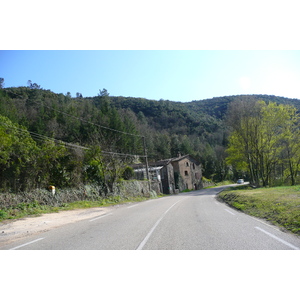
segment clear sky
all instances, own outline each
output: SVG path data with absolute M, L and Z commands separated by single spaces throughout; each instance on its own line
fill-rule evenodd
M 82 93 L 84 97 L 97 95 L 100 89 L 106 88 L 110 95 L 140 97 L 157 100 L 161 99 L 186 102 L 187 101 L 207 99 L 212 97 L 245 94 L 267 94 L 300 99 L 300 51 L 237 50 L 233 51 L 227 50 L 159 50 L 57 50 L 15 50 L 0 51 L 0 77 L 4 78 L 5 87 L 20 86 L 27 86 L 28 79 L 44 88 L 57 93 L 65 93 L 70 92 L 73 97 L 78 92 Z
M 24 50 L 8 51 L 0 51 L 0 77 L 4 78 L 5 87 L 18 86 L 26 86 L 28 79 L 44 88 L 57 93 L 65 93 L 70 92 L 73 97 L 78 92 L 82 93 L 84 97 L 97 95 L 100 89 L 106 88 L 112 96 L 122 96 L 143 97 L 156 100 L 163 99 L 183 102 L 187 101 L 207 99 L 211 97 L 245 94 L 267 94 L 295 98 L 300 98 L 300 51 L 234 50 L 236 51 L 222 50 L 211 51 L 207 50 L 148 50 L 68 50 Z

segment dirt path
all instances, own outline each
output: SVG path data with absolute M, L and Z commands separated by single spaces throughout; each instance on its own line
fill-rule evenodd
M 40 216 L 36 217 L 29 217 L 21 219 L 15 220 L 7 220 L 0 223 L 0 246 L 8 244 L 17 240 L 40 232 L 44 232 L 56 227 L 66 224 L 71 223 L 82 220 L 96 217 L 111 211 L 114 207 L 97 207 L 99 208 L 80 209 L 69 211 L 61 211 L 57 213 L 44 214 Z

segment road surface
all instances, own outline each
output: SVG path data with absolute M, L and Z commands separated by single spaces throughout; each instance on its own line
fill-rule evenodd
M 224 188 L 222 187 L 196 191 L 135 203 L 117 206 L 104 214 L 58 227 L 45 232 L 39 233 L 5 245 L 0 245 L 0 249 L 15 250 L 96 250 L 180 250 L 265 250 L 300 250 L 300 238 L 292 234 L 286 233 L 260 219 L 254 218 L 236 210 L 216 200 L 216 194 Z

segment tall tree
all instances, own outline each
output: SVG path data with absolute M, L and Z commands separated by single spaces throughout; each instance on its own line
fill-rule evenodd
M 0 148 L 0 187 L 5 189 L 9 188 L 15 191 L 28 189 L 34 180 L 34 173 L 36 161 L 37 149 L 36 143 L 31 137 L 28 131 L 23 127 L 13 123 L 7 118 L 0 115 L 0 141 L 1 139 Z
M 295 111 L 292 107 L 284 105 L 278 105 L 271 102 L 267 104 L 263 101 L 257 101 L 251 108 L 248 103 L 235 103 L 231 108 L 230 116 L 237 115 L 236 119 L 232 123 L 233 131 L 229 139 L 229 146 L 227 151 L 228 155 L 227 162 L 234 165 L 239 169 L 248 170 L 252 184 L 267 186 L 272 183 L 272 175 L 276 166 L 281 162 L 282 152 L 284 148 L 284 144 L 287 139 L 287 128 L 292 124 L 290 121 L 295 113 Z
M 283 150 L 282 157 L 283 165 L 286 165 L 284 172 L 288 178 L 290 178 L 291 185 L 295 185 L 297 176 L 300 169 L 300 132 L 299 123 L 300 119 L 298 114 L 296 113 L 296 109 L 290 106 L 290 119 L 285 123 L 285 127 L 283 145 Z

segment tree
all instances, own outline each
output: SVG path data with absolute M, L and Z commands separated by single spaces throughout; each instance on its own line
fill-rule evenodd
M 100 90 L 99 88 L 99 93 L 97 97 L 95 98 L 94 102 L 97 107 L 100 108 L 100 109 L 103 114 L 108 114 L 110 107 L 111 109 L 110 100 L 109 94 L 106 89 Z
M 231 107 L 230 116 L 237 116 L 231 122 L 233 129 L 232 133 L 229 138 L 229 146 L 227 150 L 228 155 L 227 162 L 232 165 L 241 170 L 248 170 L 251 182 L 258 186 L 261 184 L 264 186 L 270 185 L 274 179 L 276 166 L 282 162 L 282 154 L 288 138 L 288 133 L 292 124 L 291 120 L 294 119 L 295 111 L 293 107 L 286 105 L 279 105 L 271 102 L 267 104 L 263 101 L 257 101 L 252 107 L 247 103 L 234 103 Z
M 99 94 L 97 94 L 101 97 L 108 97 L 109 95 L 108 91 L 104 88 L 101 90 L 99 88 Z
M 0 78 L 0 89 L 3 89 L 4 87 L 4 78 Z
M 36 157 L 37 163 L 36 170 L 36 184 L 39 186 L 46 186 L 50 184 L 61 187 L 69 185 L 68 178 L 70 178 L 70 166 L 68 158 L 70 154 L 67 150 L 65 146 L 56 144 L 51 140 L 47 140 L 40 145 L 38 154 Z
M 99 193 L 106 196 L 114 191 L 115 185 L 118 180 L 122 177 L 127 166 L 127 163 L 116 154 L 103 155 L 100 146 L 95 146 L 86 151 L 85 160 L 85 181 L 95 183 L 100 187 Z
M 33 184 L 35 177 L 35 171 L 36 157 L 38 150 L 36 143 L 31 137 L 28 131 L 23 127 L 13 123 L 7 117 L 0 116 L 0 138 L 1 142 L 0 149 L 0 187 L 4 189 L 10 189 L 14 191 L 24 190 L 28 188 Z
M 282 158 L 283 164 L 285 164 L 288 166 L 284 169 L 284 173 L 289 177 L 291 181 L 291 185 L 295 185 L 298 172 L 300 168 L 300 132 L 299 123 L 300 119 L 298 114 L 296 113 L 296 109 L 291 107 L 290 110 L 290 119 L 286 122 L 285 127 Z
M 40 85 L 39 85 L 36 83 L 32 83 L 31 79 L 30 81 L 29 79 L 27 83 L 30 89 L 40 89 Z

